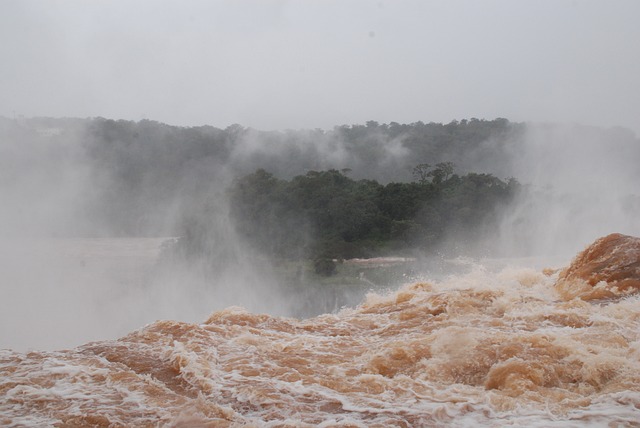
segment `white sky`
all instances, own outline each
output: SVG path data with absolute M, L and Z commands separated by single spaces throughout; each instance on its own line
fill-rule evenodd
M 453 119 L 505 117 L 515 121 L 560 121 L 606 126 L 624 126 L 640 132 L 640 1 L 487 0 L 391 1 L 308 0 L 304 1 L 236 0 L 222 1 L 48 0 L 0 0 L 0 115 L 102 117 L 136 120 L 146 118 L 178 125 L 208 124 L 224 128 L 234 122 L 260 129 L 323 128 L 375 120 L 382 122 L 448 122 Z

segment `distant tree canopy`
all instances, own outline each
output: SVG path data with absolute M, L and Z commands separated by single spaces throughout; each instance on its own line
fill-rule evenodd
M 496 211 L 510 202 L 520 185 L 513 179 L 506 182 L 488 174 L 471 173 L 461 176 L 453 174 L 453 163 L 438 163 L 434 168 L 420 165 L 422 174 L 416 182 L 380 184 L 374 180 L 353 180 L 337 170 L 315 171 L 286 180 L 279 179 L 262 169 L 236 180 L 229 190 L 231 210 L 238 232 L 249 242 L 266 254 L 286 258 L 347 258 L 371 256 L 392 250 L 435 248 L 448 234 L 459 233 L 471 236 L 492 225 Z
M 518 182 L 497 179 L 511 176 L 527 181 L 526 171 L 537 167 L 532 160 L 550 156 L 529 144 L 531 137 L 548 143 L 540 147 L 567 146 L 565 156 L 612 151 L 626 164 L 640 155 L 638 140 L 633 132 L 619 129 L 516 123 L 500 118 L 492 120 L 475 119 L 438 123 L 369 123 L 337 126 L 331 129 L 261 131 L 234 124 L 222 130 L 211 126 L 179 127 L 147 120 L 136 122 L 126 120 L 55 118 L 8 119 L 0 117 L 0 186 L 3 182 L 17 211 L 47 213 L 52 206 L 59 217 L 74 217 L 53 233 L 57 236 L 180 236 L 197 245 L 189 246 L 191 253 L 211 251 L 227 238 L 221 231 L 232 222 L 238 222 L 237 230 L 256 246 L 281 257 L 304 257 L 364 255 L 402 248 L 431 248 L 455 235 L 490 233 L 493 210 L 513 196 Z M 6 228 L 17 234 L 29 228 L 27 221 Z M 233 216 L 227 219 L 227 198 L 231 199 Z M 604 172 L 612 166 L 603 162 L 597 169 Z M 551 165 L 562 166 L 562 157 Z
M 480 165 L 483 171 L 493 171 L 492 166 L 508 165 L 507 161 L 501 158 L 511 152 L 503 148 L 513 145 L 522 133 L 525 126 L 500 119 L 490 121 L 474 119 L 446 124 L 417 122 L 412 124 L 380 124 L 371 120 L 364 125 L 337 126 L 331 130 L 291 130 L 279 132 L 258 131 L 235 124 L 223 129 L 208 126 L 181 128 L 147 120 L 136 122 L 98 118 L 75 121 L 82 126 L 81 141 L 87 165 L 95 180 L 92 199 L 95 203 L 87 209 L 93 220 L 102 222 L 107 233 L 119 235 L 158 234 L 174 234 L 182 216 L 191 215 L 202 199 L 214 191 L 227 187 L 231 179 L 261 168 L 283 179 L 295 179 L 297 193 L 314 192 L 327 186 L 319 200 L 327 200 L 332 190 L 341 192 L 339 198 L 351 200 L 351 193 L 364 184 L 341 186 L 344 180 L 372 179 L 382 183 L 411 181 L 415 174 L 416 163 L 426 159 L 435 167 L 423 164 L 420 183 L 447 181 L 452 174 L 451 166 L 455 164 L 461 171 L 477 171 L 476 165 Z M 62 133 L 55 138 L 62 140 L 68 137 L 66 124 L 53 119 L 37 126 L 55 127 L 62 126 Z M 354 209 L 344 206 L 336 199 L 332 211 Z M 329 223 L 333 217 L 326 214 L 319 225 Z M 341 171 L 340 177 L 328 173 L 329 169 Z M 504 171 L 498 170 L 499 176 L 510 176 Z M 316 175 L 306 171 L 325 171 Z M 347 235 L 356 231 L 342 231 Z M 172 223 L 167 218 L 178 219 Z

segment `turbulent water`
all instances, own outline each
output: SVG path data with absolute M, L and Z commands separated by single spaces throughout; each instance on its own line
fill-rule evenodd
M 357 307 L 305 320 L 253 314 L 235 306 L 215 313 L 199 324 L 170 321 L 155 322 L 118 340 L 100 341 L 64 351 L 20 353 L 0 350 L 0 426 L 278 426 L 404 427 L 413 426 L 640 426 L 640 298 L 632 294 L 606 299 L 567 298 L 554 286 L 560 273 L 526 268 L 506 268 L 496 272 L 477 266 L 472 272 L 431 283 L 410 284 L 386 295 L 371 294 Z

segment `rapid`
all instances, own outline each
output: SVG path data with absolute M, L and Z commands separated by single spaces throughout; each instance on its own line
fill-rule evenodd
M 640 301 L 637 284 L 628 279 L 639 273 L 640 247 L 611 234 L 580 254 L 567 269 L 535 269 L 527 267 L 505 267 L 496 271 L 477 264 L 471 272 L 433 281 L 408 284 L 387 293 L 372 293 L 358 306 L 304 320 L 251 313 L 237 306 L 218 311 L 202 322 L 157 321 L 116 340 L 96 341 L 68 350 L 24 352 L 0 350 L 0 426 L 188 427 L 201 426 L 311 427 L 522 426 L 640 426 Z

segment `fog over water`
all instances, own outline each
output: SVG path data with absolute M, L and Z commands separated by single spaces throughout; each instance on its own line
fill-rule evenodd
M 422 253 L 410 269 L 412 277 L 396 277 L 391 284 L 362 278 L 361 287 L 315 291 L 298 289 L 295 293 L 283 286 L 281 272 L 239 236 L 229 212 L 226 190 L 233 178 L 262 166 L 276 169 L 292 165 L 290 174 L 304 173 L 305 158 L 314 160 L 308 167 L 331 168 L 353 167 L 352 175 L 369 178 L 409 180 L 411 158 L 405 134 L 392 138 L 376 134 L 380 169 L 371 169 L 335 131 L 322 133 L 297 132 L 303 139 L 245 129 L 233 139 L 231 153 L 215 158 L 195 158 L 184 167 L 155 166 L 155 159 L 137 155 L 126 134 L 120 137 L 125 143 L 109 152 L 93 152 L 95 147 L 113 147 L 116 142 L 101 141 L 91 126 L 109 130 L 112 122 L 81 121 L 71 125 L 62 121 L 6 119 L 2 146 L 4 166 L 1 261 L 3 283 L 2 316 L 2 346 L 18 349 L 67 347 L 98 339 L 120 336 L 140 326 L 161 318 L 198 322 L 214 311 L 233 305 L 274 315 L 309 316 L 359 303 L 368 289 L 389 290 L 412 280 L 443 279 L 447 274 L 468 272 L 477 262 L 494 271 L 510 264 L 539 269 L 566 265 L 577 252 L 599 237 L 614 231 L 640 236 L 637 160 L 640 149 L 638 139 L 632 131 L 560 124 L 528 124 L 505 140 L 493 136 L 455 158 L 461 168 L 474 169 L 501 177 L 517 177 L 528 190 L 495 216 L 500 228 L 473 240 L 461 234 L 451 236 L 447 253 Z M 196 221 L 203 238 L 195 252 L 187 253 L 188 264 L 174 263 L 165 255 L 181 234 L 184 221 Z M 121 182 L 115 172 L 137 157 L 143 162 L 124 174 L 139 173 L 138 179 Z M 124 123 L 136 132 L 152 134 L 167 125 Z M 151 156 L 160 139 L 146 143 Z M 298 153 L 299 167 L 291 163 L 290 153 Z M 115 152 L 118 162 L 108 163 Z M 456 260 L 459 255 L 475 259 Z M 127 183 L 140 183 L 130 189 Z M 288 233 L 286 226 L 278 233 Z
M 188 426 L 210 423 L 225 426 L 496 426 L 633 425 L 640 416 L 638 295 L 592 301 L 561 295 L 555 285 L 561 268 L 595 239 L 616 232 L 640 237 L 640 107 L 639 2 L 385 1 L 107 2 L 11 0 L 0 3 L 0 309 L 0 426 Z M 231 207 L 230 187 L 242 176 L 262 168 L 284 181 L 314 171 L 337 169 L 353 180 L 411 182 L 416 164 L 453 162 L 456 174 L 478 173 L 521 183 L 513 199 L 497 208 L 479 230 L 444 230 L 438 246 L 386 252 L 393 259 L 339 261 L 342 276 L 320 280 L 302 260 L 280 260 L 251 245 Z M 299 231 L 311 243 L 314 230 L 302 219 L 283 219 L 275 235 Z

